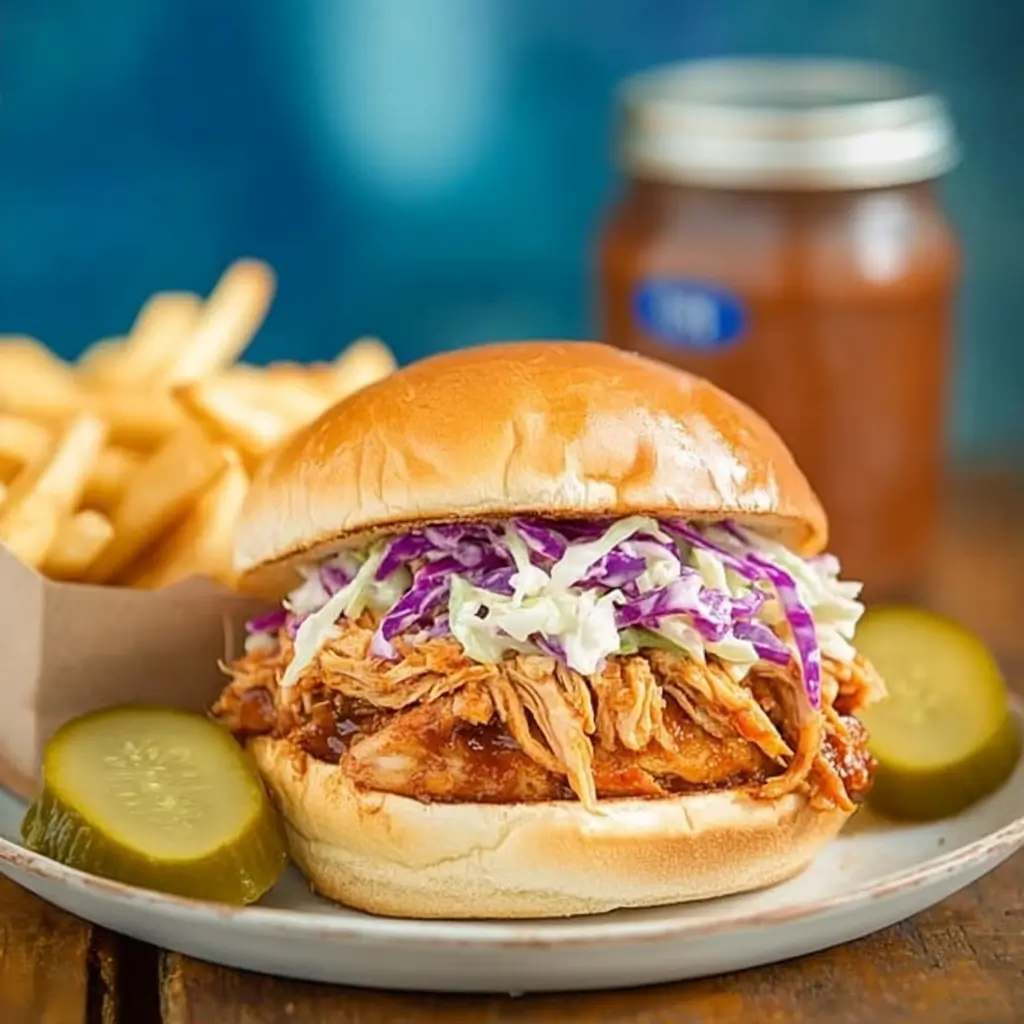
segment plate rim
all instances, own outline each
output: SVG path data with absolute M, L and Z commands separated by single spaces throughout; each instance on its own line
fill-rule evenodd
M 29 873 L 45 881 L 67 884 L 81 890 L 95 890 L 120 904 L 155 910 L 158 917 L 194 922 L 202 921 L 286 935 L 301 932 L 304 937 L 315 939 L 444 944 L 457 947 L 476 946 L 506 947 L 597 946 L 633 941 L 706 938 L 723 932 L 765 928 L 841 912 L 858 904 L 916 890 L 941 879 L 1008 856 L 1024 845 L 1024 809 L 1007 823 L 961 847 L 878 878 L 868 884 L 827 897 L 797 901 L 772 909 L 724 913 L 710 918 L 662 917 L 648 921 L 609 921 L 607 915 L 547 919 L 471 920 L 393 918 L 369 915 L 346 907 L 346 914 L 313 914 L 303 910 L 254 905 L 242 907 L 203 901 L 128 885 L 65 865 L 0 835 L 0 864 Z M 1011 693 L 1009 703 L 1019 725 L 1024 725 L 1024 699 Z M 1014 768 L 1015 775 L 1024 763 L 1023 749 Z

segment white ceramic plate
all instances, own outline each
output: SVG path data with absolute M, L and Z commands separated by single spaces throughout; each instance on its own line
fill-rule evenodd
M 0 789 L 0 871 L 41 897 L 90 921 L 163 947 L 224 965 L 305 979 L 383 988 L 462 992 L 517 992 L 600 989 L 666 982 L 746 968 L 817 951 L 874 932 L 935 904 L 988 872 L 1024 844 L 1024 760 L 1001 790 L 956 818 L 925 826 L 893 826 L 862 812 L 802 876 L 769 890 L 701 903 L 568 920 L 513 922 L 430 922 L 376 918 L 345 909 L 313 896 L 293 869 L 258 906 L 241 909 L 201 903 L 128 887 L 72 870 L 23 848 L 18 837 L 24 805 Z

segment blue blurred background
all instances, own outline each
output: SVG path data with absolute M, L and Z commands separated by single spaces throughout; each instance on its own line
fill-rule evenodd
M 764 52 L 872 57 L 915 69 L 950 100 L 967 159 L 945 184 L 946 200 L 967 251 L 953 432 L 960 455 L 1011 454 L 1024 439 L 1023 366 L 1017 332 L 1024 317 L 1024 61 L 1024 32 L 1015 4 L 961 0 L 867 0 L 845 3 L 746 0 L 158 0 L 5 0 L 0 71 L 0 330 L 31 332 L 70 357 L 95 338 L 125 331 L 142 300 L 159 288 L 209 289 L 228 262 L 241 254 L 265 257 L 280 273 L 280 291 L 271 318 L 249 354 L 254 359 L 327 357 L 361 332 L 383 336 L 403 362 L 438 349 L 500 336 L 586 336 L 592 329 L 589 255 L 595 228 L 616 184 L 611 160 L 612 90 L 619 77 L 652 64 L 695 56 Z

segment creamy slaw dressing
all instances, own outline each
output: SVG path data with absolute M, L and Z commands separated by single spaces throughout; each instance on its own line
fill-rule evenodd
M 552 653 L 584 676 L 598 671 L 609 656 L 655 646 L 676 649 L 701 662 L 711 653 L 739 680 L 762 658 L 778 661 L 791 657 L 801 666 L 826 655 L 846 662 L 854 656 L 850 643 L 864 607 L 858 600 L 861 584 L 839 580 L 839 563 L 831 556 L 804 559 L 770 538 L 732 524 L 684 524 L 689 543 L 668 522 L 632 515 L 575 539 L 561 536 L 557 522 L 518 525 L 514 520 L 493 527 L 474 527 L 473 544 L 480 545 L 479 531 L 489 531 L 492 555 L 507 570 L 487 577 L 483 569 L 449 566 L 459 549 L 458 536 L 445 535 L 446 550 L 433 550 L 420 533 L 414 536 L 420 556 L 377 579 L 394 537 L 380 540 L 361 552 L 346 552 L 302 569 L 303 581 L 284 601 L 294 635 L 294 652 L 280 685 L 292 686 L 336 633 L 339 618 L 356 619 L 367 607 L 385 616 L 402 600 L 416 612 L 417 589 L 424 591 L 424 612 L 406 635 L 432 628 L 454 636 L 471 660 L 496 663 L 509 653 Z M 247 650 L 266 649 L 277 635 L 256 630 L 247 637 Z M 798 615 L 811 615 L 814 637 L 809 641 L 790 628 Z M 561 551 L 558 558 L 538 554 L 538 538 L 551 537 L 550 548 Z M 488 578 L 503 580 L 497 590 L 479 584 Z M 384 635 L 374 639 L 385 652 L 391 647 Z M 754 642 L 736 636 L 736 632 L 754 635 Z M 773 585 L 781 578 L 793 586 Z

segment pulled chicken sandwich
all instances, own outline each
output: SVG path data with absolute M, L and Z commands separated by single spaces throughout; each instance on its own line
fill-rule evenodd
M 757 414 L 700 378 L 598 344 L 537 342 L 485 346 L 423 360 L 348 398 L 298 434 L 262 468 L 250 491 L 236 540 L 236 565 L 248 588 L 284 596 L 279 606 L 255 621 L 212 714 L 249 747 L 285 820 L 292 856 L 318 892 L 356 908 L 392 916 L 501 918 L 573 915 L 713 897 L 773 884 L 797 873 L 840 828 L 870 788 L 874 767 L 856 711 L 883 693 L 883 683 L 853 645 L 860 585 L 841 580 L 838 562 L 824 553 L 825 514 L 782 441 Z

